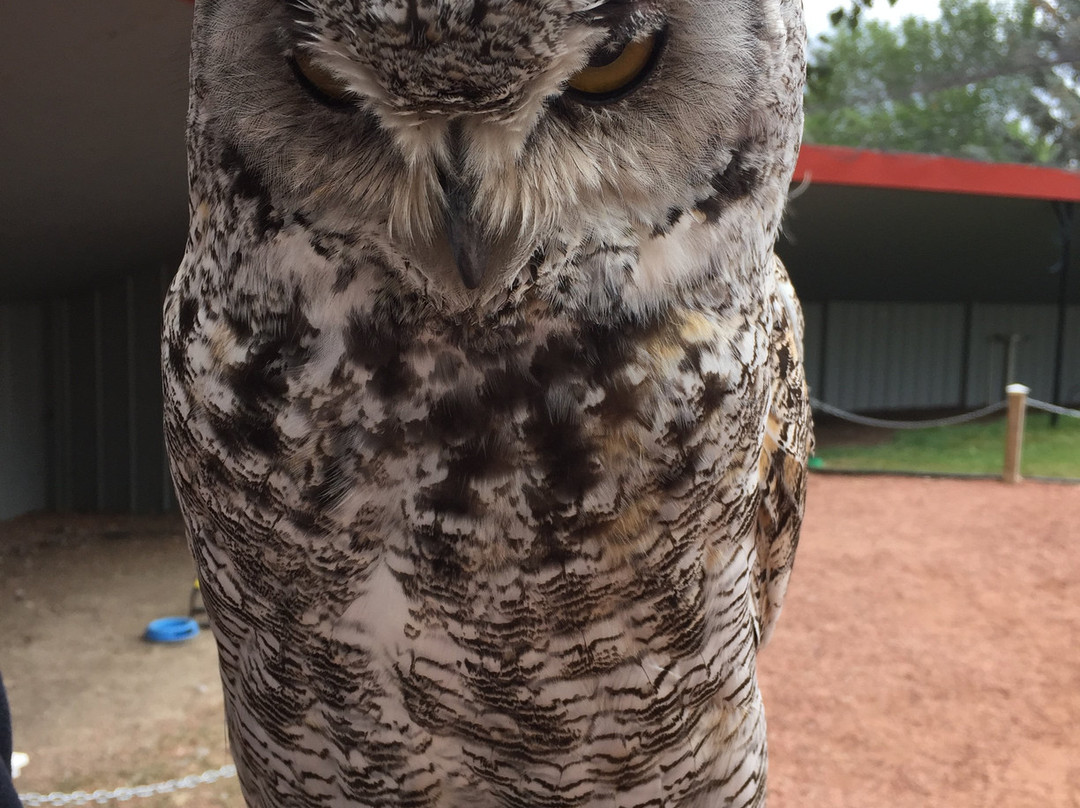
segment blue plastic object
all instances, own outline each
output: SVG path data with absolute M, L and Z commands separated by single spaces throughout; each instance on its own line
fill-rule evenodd
M 200 630 L 197 622 L 189 617 L 166 617 L 151 621 L 145 630 L 144 637 L 147 641 L 162 643 L 172 643 L 184 641 L 197 635 Z

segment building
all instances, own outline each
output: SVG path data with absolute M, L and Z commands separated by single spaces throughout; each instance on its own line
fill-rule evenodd
M 806 144 L 801 153 L 782 239 L 777 249 L 788 266 L 805 308 L 808 377 L 815 397 L 848 410 L 970 409 L 1002 399 L 1004 384 L 1015 381 L 1029 385 L 1035 398 L 1062 404 L 1080 402 L 1080 282 L 1068 247 L 1080 228 L 1071 206 L 1080 199 L 1080 174 L 1052 168 L 984 163 L 929 155 L 895 154 Z

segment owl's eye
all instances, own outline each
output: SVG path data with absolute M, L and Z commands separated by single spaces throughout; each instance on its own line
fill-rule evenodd
M 318 101 L 333 106 L 340 106 L 348 103 L 352 93 L 348 86 L 316 62 L 309 53 L 301 49 L 296 49 L 288 60 L 299 83 Z
M 653 69 L 662 44 L 662 32 L 655 32 L 646 36 L 628 41 L 620 47 L 601 46 L 583 69 L 569 79 L 570 96 L 587 103 L 608 103 L 622 97 L 640 85 Z

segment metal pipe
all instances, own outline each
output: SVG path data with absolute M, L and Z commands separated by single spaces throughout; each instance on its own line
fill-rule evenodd
M 1071 246 L 1073 202 L 1052 202 L 1053 208 L 1058 220 L 1062 251 L 1060 263 L 1058 268 L 1059 278 L 1057 316 L 1057 326 L 1053 381 L 1052 403 L 1063 407 L 1062 394 L 1067 312 L 1068 280 Z M 1051 426 L 1057 427 L 1060 415 L 1053 413 L 1050 420 Z

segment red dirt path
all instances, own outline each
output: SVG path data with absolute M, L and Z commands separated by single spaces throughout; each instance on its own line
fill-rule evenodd
M 770 729 L 770 806 L 847 808 L 923 806 L 1080 806 L 1080 486 L 872 477 L 855 478 L 812 476 L 808 514 L 786 606 L 771 644 L 763 653 L 761 677 Z

